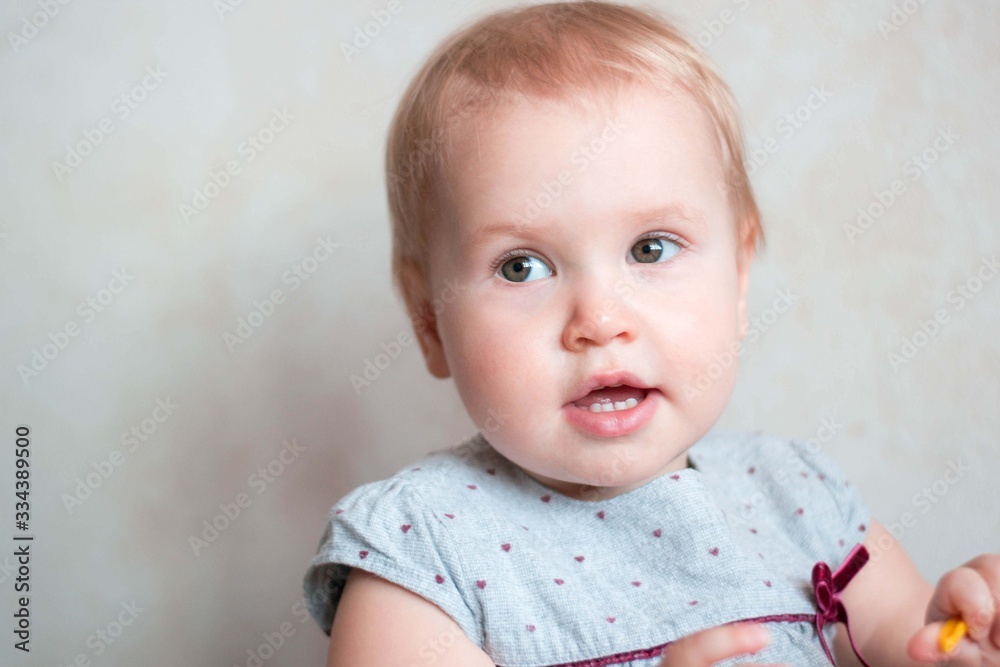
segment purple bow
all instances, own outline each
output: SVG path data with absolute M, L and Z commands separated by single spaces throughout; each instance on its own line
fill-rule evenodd
M 812 579 L 816 603 L 819 610 L 815 618 L 815 624 L 824 650 L 831 663 L 836 665 L 823 633 L 823 628 L 826 623 L 844 622 L 853 651 L 864 667 L 871 667 L 862 657 L 851 635 L 846 610 L 839 595 L 855 575 L 869 561 L 869 553 L 863 544 L 858 543 L 852 549 L 841 565 L 832 574 L 828 565 L 824 562 L 815 563 L 812 573 Z

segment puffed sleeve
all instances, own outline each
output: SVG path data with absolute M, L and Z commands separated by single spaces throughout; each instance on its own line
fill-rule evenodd
M 347 495 L 332 508 L 316 554 L 308 567 L 304 579 L 305 600 L 310 613 L 323 631 L 329 635 L 339 600 L 351 568 L 360 568 L 405 588 L 435 604 L 453 619 L 470 639 L 482 646 L 482 637 L 474 617 L 462 596 L 460 566 L 450 552 L 446 532 L 418 489 L 406 478 L 398 475 L 388 479 L 363 485 Z
M 871 519 L 870 509 L 857 487 L 851 483 L 839 464 L 815 441 L 790 440 L 792 452 L 803 462 L 804 470 L 813 477 L 813 489 L 821 490 L 818 495 L 829 503 L 831 511 L 825 512 L 822 524 L 824 546 L 829 554 L 827 561 L 833 569 L 844 560 L 855 544 L 864 542 L 867 536 Z

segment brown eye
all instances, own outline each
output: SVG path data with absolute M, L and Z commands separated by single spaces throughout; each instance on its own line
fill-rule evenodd
M 632 248 L 631 253 L 638 263 L 653 263 L 672 258 L 680 249 L 679 244 L 669 239 L 652 237 L 638 241 Z
M 551 274 L 551 271 L 544 262 L 536 258 L 528 256 L 517 256 L 508 260 L 501 265 L 499 270 L 503 277 L 509 281 L 514 282 L 526 282 L 546 277 Z
M 632 255 L 638 262 L 645 263 L 655 263 L 663 253 L 663 248 L 660 239 L 651 238 L 641 240 L 634 245 L 632 249 Z

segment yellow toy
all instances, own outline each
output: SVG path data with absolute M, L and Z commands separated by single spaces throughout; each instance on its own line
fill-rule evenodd
M 939 635 L 939 642 L 940 648 L 943 652 L 947 653 L 956 647 L 966 633 L 967 627 L 965 623 L 959 618 L 952 618 L 945 622 Z

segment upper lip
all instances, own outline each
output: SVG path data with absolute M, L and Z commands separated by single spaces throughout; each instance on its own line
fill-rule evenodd
M 642 389 L 651 389 L 651 387 L 642 380 L 630 372 L 620 370 L 603 372 L 589 377 L 577 387 L 570 404 L 579 400 L 587 395 L 592 391 L 596 389 L 618 385 L 626 385 Z

